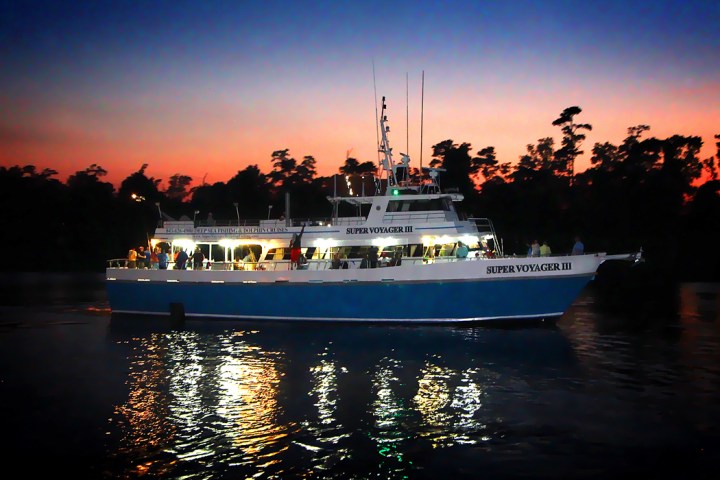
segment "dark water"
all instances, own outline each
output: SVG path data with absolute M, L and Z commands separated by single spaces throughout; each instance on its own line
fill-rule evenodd
M 74 478 L 267 479 L 602 478 L 633 476 L 659 478 L 713 478 L 720 456 L 720 284 L 684 284 L 642 301 L 641 308 L 610 313 L 600 307 L 598 293 L 589 287 L 556 326 L 536 328 L 438 327 L 264 324 L 233 322 L 206 324 L 191 320 L 179 329 L 155 318 L 112 318 L 107 305 L 101 277 L 65 275 L 0 276 L 0 393 L 4 467 L 12 466 L 20 479 L 45 472 Z

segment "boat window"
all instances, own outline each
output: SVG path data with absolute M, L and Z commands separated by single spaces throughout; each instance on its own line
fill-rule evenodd
M 456 243 L 449 243 L 447 244 L 435 245 L 435 255 L 443 257 L 444 256 L 452 256 L 455 249 Z
M 350 257 L 351 249 L 350 247 L 340 247 L 336 249 L 337 253 L 339 253 L 341 258 L 348 258 Z M 330 253 L 335 253 L 334 251 Z
M 236 246 L 233 250 L 233 257 L 236 261 L 238 260 L 242 260 L 252 251 L 255 261 L 259 261 L 261 259 L 262 251 L 262 247 L 259 245 L 242 245 Z M 267 259 L 272 259 L 272 255 L 269 253 Z
M 271 260 L 290 260 L 290 248 L 270 248 L 267 254 L 266 259 Z
M 207 257 L 214 262 L 223 262 L 225 259 L 225 248 L 217 244 L 212 244 L 210 247 L 211 252 L 211 256 Z
M 410 244 L 407 248 L 406 253 L 409 249 L 408 255 L 406 256 L 413 257 L 422 257 L 423 255 L 423 245 L 421 244 Z
M 325 258 L 329 258 L 333 256 L 330 253 L 330 248 L 319 248 L 313 247 L 307 249 L 309 254 L 312 250 L 312 255 L 306 255 L 308 259 L 313 258 L 317 260 L 321 260 Z
M 451 198 L 443 197 L 442 198 L 424 199 L 400 200 L 390 200 L 388 204 L 387 212 L 401 212 L 438 211 L 451 211 L 453 210 Z

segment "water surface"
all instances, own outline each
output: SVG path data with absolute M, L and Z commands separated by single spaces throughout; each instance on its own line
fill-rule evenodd
M 50 470 L 80 478 L 153 478 L 176 479 L 271 478 L 361 479 L 368 478 L 606 478 L 616 475 L 695 478 L 709 477 L 720 457 L 720 285 L 687 284 L 672 288 L 659 299 L 644 299 L 641 309 L 605 310 L 593 288 L 588 288 L 557 325 L 528 328 L 269 324 L 227 321 L 208 323 L 193 320 L 178 328 L 152 317 L 117 318 L 110 315 L 100 276 L 45 275 L 1 276 L 0 339 L 0 397 L 5 415 L 3 432 L 11 441 L 2 451 L 25 476 Z

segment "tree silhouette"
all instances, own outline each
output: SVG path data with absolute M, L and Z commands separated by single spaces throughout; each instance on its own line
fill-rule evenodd
M 717 160 L 712 156 L 702 161 L 702 164 L 705 172 L 707 173 L 710 180 L 717 180 L 720 175 L 720 141 L 715 143 L 717 152 L 716 154 Z M 714 135 L 715 140 L 720 140 L 720 135 Z
M 430 163 L 430 167 L 441 167 L 447 171 L 441 173 L 440 180 L 442 181 L 444 188 L 457 188 L 460 193 L 467 199 L 468 203 L 474 203 L 478 194 L 476 187 L 476 181 L 482 165 L 480 158 L 470 156 L 470 152 L 472 148 L 469 143 L 456 144 L 450 139 L 441 142 L 433 146 L 433 158 Z
M 560 149 L 555 154 L 555 158 L 556 162 L 554 166 L 557 174 L 562 175 L 566 175 L 569 169 L 570 183 L 572 184 L 574 176 L 574 164 L 577 157 L 583 153 L 579 148 L 580 143 L 586 138 L 585 134 L 579 132 L 582 130 L 592 130 L 591 124 L 578 124 L 574 123 L 574 117 L 582 112 L 581 108 L 577 106 L 565 108 L 558 118 L 552 122 L 552 126 L 560 126 L 563 136 Z
M 510 168 L 510 164 L 500 164 L 497 159 L 494 147 L 490 146 L 482 149 L 478 152 L 475 162 L 479 167 L 479 171 L 483 180 L 483 184 L 502 182 L 505 182 L 504 177 L 509 174 Z
M 192 177 L 176 173 L 169 178 L 168 182 L 168 186 L 165 192 L 167 199 L 183 202 L 190 193 L 189 188 L 192 182 Z
M 373 174 L 373 175 L 377 173 L 377 167 L 373 162 L 369 161 L 361 163 L 356 159 L 352 157 L 347 157 L 344 164 L 339 169 L 339 173 L 346 175 L 362 175 Z
M 349 178 L 350 186 L 354 194 L 360 194 L 364 191 L 366 195 L 373 195 L 375 186 L 374 182 L 366 179 L 368 177 L 374 177 L 377 173 L 377 167 L 373 162 L 369 161 L 361 163 L 356 159 L 352 157 L 347 157 L 344 164 L 339 168 L 339 172 L 343 175 Z M 346 182 L 340 182 L 337 186 L 339 194 L 349 194 Z M 336 187 L 333 183 L 333 192 Z
M 237 174 L 229 180 L 227 185 L 229 193 L 232 198 L 233 202 L 238 203 L 238 213 L 241 218 L 261 218 L 267 213 L 268 205 L 271 205 L 271 196 L 267 176 L 262 173 L 257 165 L 251 165 L 242 170 L 237 172 Z
M 211 213 L 215 219 L 222 217 L 229 218 L 231 213 L 234 215 L 234 209 L 232 196 L 226 184 L 222 182 L 217 182 L 211 185 L 207 184 L 200 186 L 195 189 L 190 203 L 193 208 L 193 218 L 202 222 L 206 222 Z M 197 216 L 194 214 L 194 210 L 199 212 Z
M 148 177 L 144 174 L 149 164 L 143 164 L 139 170 L 133 173 L 122 181 L 117 194 L 122 198 L 130 199 L 133 194 L 144 197 L 148 201 L 154 202 L 159 201 L 163 198 L 158 190 L 158 186 L 161 180 Z
M 101 178 L 107 176 L 107 171 L 96 164 L 92 165 L 83 171 L 79 171 L 69 177 L 67 181 L 69 196 L 68 208 L 72 214 L 65 220 L 69 223 L 66 241 L 72 246 L 70 250 L 76 255 L 85 255 L 84 262 L 96 264 L 102 264 L 107 260 L 106 253 L 110 251 L 122 250 L 124 246 L 125 232 L 118 232 L 118 211 L 114 196 L 114 187 L 110 182 L 102 182 Z M 70 262 L 77 261 L 77 258 L 70 258 Z
M 527 153 L 521 157 L 518 163 L 514 168 L 505 166 L 505 169 L 511 169 L 512 171 L 508 176 L 513 182 L 538 184 L 539 188 L 545 188 L 545 184 L 559 178 L 556 174 L 555 152 L 553 148 L 555 143 L 551 136 L 539 139 L 537 145 L 528 144 L 527 149 Z
M 316 171 L 316 162 L 313 156 L 305 156 L 300 164 L 289 155 L 289 149 L 273 151 L 272 158 L 273 169 L 268 175 L 272 185 L 271 189 L 275 198 L 274 203 L 284 205 L 284 199 L 279 198 L 285 194 L 289 194 L 292 199 L 302 198 L 303 202 L 293 202 L 293 210 L 290 215 L 297 216 L 309 216 L 316 205 L 313 199 L 317 198 L 317 185 L 315 181 Z
M 276 192 L 291 186 L 293 176 L 297 167 L 297 163 L 295 159 L 289 156 L 289 149 L 285 149 L 272 152 L 272 163 L 273 169 L 268 175 L 272 186 Z
M 581 233 L 589 251 L 621 252 L 643 247 L 653 265 L 671 266 L 673 278 L 720 280 L 720 258 L 696 254 L 713 250 L 720 233 L 720 135 L 714 135 L 717 154 L 700 160 L 701 137 L 673 135 L 663 139 L 648 137 L 649 125 L 628 127 L 626 138 L 618 145 L 606 142 L 593 145 L 590 169 L 575 175 L 573 163 L 589 125 L 574 123 L 580 107 L 570 107 L 555 121 L 565 134 L 557 152 L 551 136 L 531 144 L 515 165 L 499 162 L 494 147 L 484 147 L 473 157 L 470 144 L 445 140 L 433 146 L 433 165 L 447 169 L 440 177 L 443 188 L 456 187 L 467 199 L 459 207 L 473 215 L 492 218 L 507 252 L 525 254 L 525 242 L 535 238 L 549 240 L 555 252 L 570 251 L 574 234 Z M 38 170 L 34 165 L 0 167 L 0 221 L 6 228 L 0 230 L 0 247 L 9 253 L 21 248 L 30 255 L 8 255 L 0 266 L 1 270 L 102 269 L 105 259 L 126 255 L 128 248 L 146 243 L 157 224 L 159 209 L 176 219 L 200 209 L 199 220 L 205 220 L 211 211 L 219 222 L 234 224 L 239 214 L 241 221 L 264 219 L 271 204 L 277 217 L 283 210 L 285 191 L 292 195 L 294 221 L 328 216 L 332 208 L 326 198 L 337 186 L 339 195 L 347 195 L 346 182 L 336 182 L 336 175 L 317 178 L 315 158 L 307 154 L 299 164 L 286 149 L 272 152 L 272 170 L 266 174 L 256 165 L 246 166 L 225 183 L 206 184 L 204 180 L 188 192 L 192 178 L 177 172 L 169 178 L 166 191 L 157 190 L 161 180 L 146 176 L 147 163 L 122 181 L 117 191 L 104 178 L 108 172 L 96 163 L 68 177 L 66 184 L 57 180 L 55 170 Z M 377 173 L 374 162 L 363 162 L 347 156 L 338 171 L 350 179 L 354 195 L 362 192 L 361 177 Z M 374 194 L 369 182 L 365 194 Z
M 50 270 L 75 267 L 68 261 L 71 260 L 68 218 L 71 213 L 68 207 L 67 186 L 53 177 L 58 173 L 48 168 L 38 172 L 34 164 L 25 166 L 0 167 L 0 222 L 3 226 L 0 230 L 0 248 L 7 254 L 0 264 L 0 270 L 16 270 L 25 271 Z

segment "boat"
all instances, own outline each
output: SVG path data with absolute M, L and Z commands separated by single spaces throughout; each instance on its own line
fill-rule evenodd
M 460 323 L 552 320 L 562 316 L 584 287 L 593 279 L 600 265 L 610 260 L 639 261 L 638 253 L 531 256 L 506 255 L 490 218 L 464 217 L 456 206 L 464 200 L 461 193 L 440 189 L 441 168 L 422 167 L 422 180 L 412 179 L 409 156 L 403 153 L 396 163 L 390 146 L 385 97 L 378 122 L 380 135 L 378 177 L 373 177 L 374 193 L 338 195 L 336 190 L 328 198 L 333 215 L 323 220 L 293 219 L 287 195 L 284 218 L 251 221 L 203 222 L 188 219 L 162 222 L 150 243 L 171 253 L 201 251 L 205 260 L 195 269 L 170 268 L 162 270 L 130 268 L 123 259 L 110 260 L 105 274 L 110 307 L 113 313 L 262 321 L 310 321 L 456 324 Z

